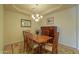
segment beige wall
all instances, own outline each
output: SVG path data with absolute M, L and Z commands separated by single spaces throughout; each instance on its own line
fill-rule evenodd
M 0 5 L 0 53 L 3 53 L 3 5 Z
M 5 11 L 4 19 L 5 17 L 4 24 L 4 37 L 5 35 L 4 41 L 4 45 L 7 44 L 13 43 L 16 42 L 23 41 L 23 35 L 22 31 L 25 30 L 31 30 L 32 33 L 35 34 L 35 30 L 39 28 L 39 22 L 36 22 L 33 20 L 28 16 L 24 14 L 18 13 L 17 12 Z M 31 20 L 31 27 L 30 28 L 28 27 L 24 27 L 26 28 L 21 27 L 21 19 L 24 19 Z
M 25 19 L 29 20 L 29 17 L 26 15 L 15 12 L 5 11 L 4 19 L 5 17 L 4 24 L 4 35 L 5 33 L 4 37 L 5 36 L 4 40 L 4 44 L 8 44 L 20 41 L 24 40 L 23 39 L 23 35 L 22 31 L 25 30 L 30 30 L 32 28 L 22 27 L 21 26 L 21 19 Z
M 79 51 L 79 5 L 77 5 L 77 21 L 76 19 L 77 23 L 76 21 L 77 26 L 76 30 L 77 29 L 76 33 L 77 31 L 77 43 L 78 45 L 77 46 Z
M 54 17 L 54 24 L 50 24 L 49 26 L 53 25 L 58 27 L 58 31 L 60 32 L 60 38 L 59 43 L 61 43 L 68 46 L 76 48 L 76 7 L 74 7 L 72 8 L 66 9 L 61 11 L 55 12 L 48 15 L 40 22 L 42 22 L 41 26 L 45 26 L 46 25 L 47 27 L 48 24 L 46 22 L 47 18 L 52 17 Z

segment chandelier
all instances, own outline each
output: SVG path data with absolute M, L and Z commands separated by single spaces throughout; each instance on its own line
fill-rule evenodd
M 38 9 L 37 11 L 38 5 L 39 4 L 36 4 L 36 8 L 31 8 L 33 9 L 32 14 L 33 12 L 32 17 L 32 19 L 36 21 L 38 21 L 43 18 L 43 16 L 39 14 Z
M 38 21 L 40 21 L 38 20 L 43 18 L 43 16 L 39 14 L 32 14 L 32 16 L 33 20 Z

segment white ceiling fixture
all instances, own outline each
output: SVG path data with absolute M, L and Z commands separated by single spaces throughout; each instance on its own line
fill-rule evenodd
M 39 10 L 38 11 L 39 6 L 38 4 L 35 4 L 35 7 L 32 8 L 32 19 L 36 21 L 36 22 L 43 18 L 43 16 L 39 14 L 39 11 L 38 13 Z

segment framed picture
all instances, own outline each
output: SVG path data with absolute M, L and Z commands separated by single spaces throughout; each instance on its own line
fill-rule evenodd
M 31 20 L 21 19 L 21 27 L 31 27 Z
M 51 18 L 47 18 L 47 24 L 50 25 L 54 24 L 54 17 L 49 17 Z

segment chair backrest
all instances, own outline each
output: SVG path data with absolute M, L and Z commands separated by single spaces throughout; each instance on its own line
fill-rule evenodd
M 59 36 L 59 32 L 56 32 L 54 35 L 53 43 L 58 43 Z
M 24 44 L 25 48 L 23 49 L 30 50 L 32 49 L 32 42 L 33 44 L 32 37 L 33 36 L 30 32 L 24 31 L 23 32 L 24 40 Z
M 55 32 L 53 37 L 49 40 L 48 39 L 48 43 L 53 43 L 58 42 L 59 34 L 59 32 Z
M 53 40 L 52 51 L 52 53 L 58 53 L 58 42 L 59 36 L 59 32 L 55 33 L 55 36 Z
M 58 42 L 59 36 L 59 32 L 55 32 L 54 35 L 55 36 L 51 39 L 50 40 L 49 42 L 48 40 L 49 45 L 53 46 L 52 47 L 52 53 L 54 54 L 58 53 Z

